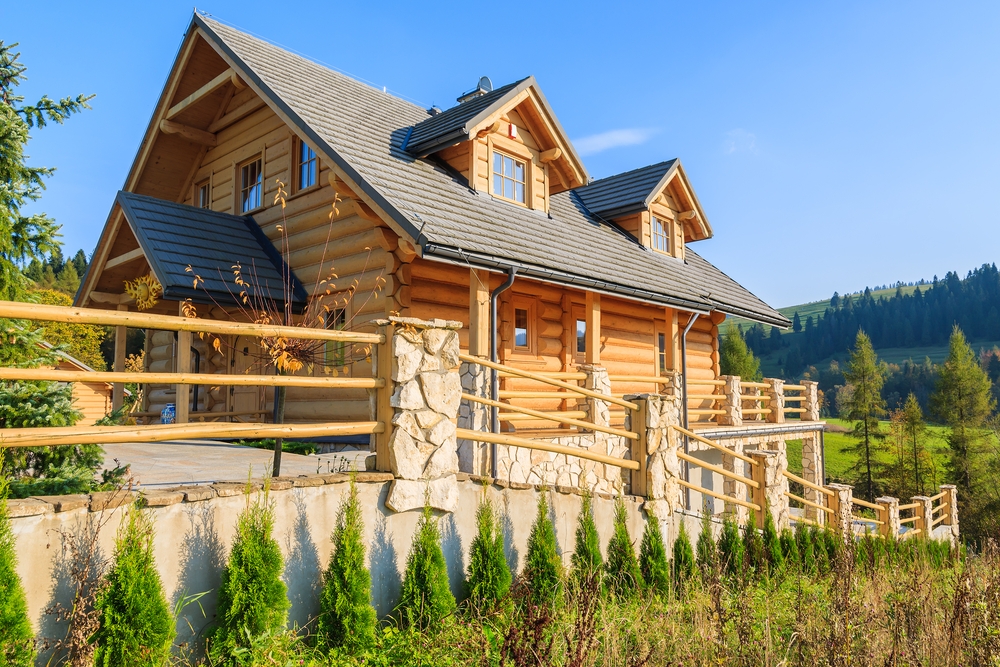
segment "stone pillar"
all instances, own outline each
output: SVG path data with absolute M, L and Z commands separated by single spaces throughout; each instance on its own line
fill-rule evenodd
M 940 490 L 946 493 L 942 500 L 942 511 L 946 517 L 941 524 L 950 527 L 949 537 L 953 547 L 958 546 L 959 530 L 958 503 L 957 487 L 954 485 L 941 485 Z
M 455 420 L 458 416 L 462 391 L 462 384 L 459 369 L 459 341 L 457 331 L 463 323 L 440 320 L 427 321 L 411 318 L 394 317 L 389 320 L 397 326 L 391 328 L 393 390 L 390 401 L 393 428 L 388 441 L 390 471 L 395 475 L 386 500 L 386 506 L 398 512 L 422 508 L 426 501 L 434 508 L 449 512 L 457 510 L 458 492 L 456 477 L 459 467 Z
M 810 436 L 802 437 L 802 459 L 803 479 L 820 486 L 824 484 L 824 477 L 822 467 L 821 439 L 818 432 Z M 806 505 L 804 513 L 805 518 L 823 525 L 826 519 L 826 513 Z M 815 489 L 805 486 L 803 496 L 806 500 L 820 505 L 824 504 L 825 495 Z
M 911 498 L 911 502 L 919 504 L 914 511 L 914 516 L 918 517 L 913 523 L 913 528 L 921 530 L 920 537 L 931 537 L 931 524 L 933 520 L 933 502 L 929 496 L 915 496 Z
M 459 439 L 458 447 L 459 471 L 475 475 L 492 475 L 491 447 L 488 443 Z M 461 384 L 463 393 L 478 397 L 489 398 L 491 373 L 489 369 L 479 364 L 462 362 L 460 368 Z M 461 400 L 458 416 L 458 427 L 470 430 L 488 432 L 490 428 L 490 410 L 488 406 L 473 401 Z
M 672 543 L 675 512 L 683 508 L 682 488 L 679 482 L 681 478 L 681 462 L 677 455 L 682 446 L 680 434 L 669 426 L 680 424 L 680 396 L 644 395 L 629 396 L 631 402 L 641 402 L 641 408 L 636 414 L 643 416 L 643 422 L 633 418 L 631 410 L 628 414 L 626 428 L 637 432 L 641 437 L 633 450 L 638 456 L 642 456 L 642 448 L 645 447 L 645 495 L 647 499 L 644 505 L 646 512 L 661 522 L 661 528 L 668 544 Z
M 802 393 L 805 399 L 801 403 L 801 407 L 806 411 L 801 413 L 801 420 L 806 421 L 818 421 L 820 417 L 819 414 L 818 382 L 804 380 L 799 383 L 806 388 Z
M 886 496 L 877 498 L 874 502 L 884 508 L 879 517 L 883 522 L 882 526 L 878 526 L 880 535 L 890 539 L 897 539 L 899 535 L 901 526 L 900 521 L 899 504 L 899 500 L 895 498 Z
M 773 423 L 784 423 L 785 419 L 784 412 L 784 380 L 775 378 L 766 378 L 762 381 L 770 386 L 764 392 L 770 399 L 765 406 L 771 410 L 766 421 Z
M 604 367 L 591 364 L 584 364 L 579 367 L 587 375 L 583 387 L 606 395 L 611 393 L 610 382 L 607 371 Z M 610 426 L 610 411 L 608 401 L 587 397 L 586 402 L 589 420 L 597 426 Z
M 728 376 L 724 375 L 718 378 L 726 383 L 722 388 L 722 396 L 721 407 L 726 413 L 722 415 L 718 415 L 720 425 L 737 426 L 741 426 L 743 422 L 740 376 Z
M 853 504 L 853 487 L 842 484 L 829 484 L 824 487 L 835 495 L 827 497 L 828 505 L 833 512 L 829 517 L 831 528 L 846 538 L 853 534 L 852 508 Z
M 723 453 L 722 458 L 722 463 L 725 470 L 749 479 L 753 476 L 747 468 L 750 465 L 737 457 Z M 723 481 L 723 493 L 727 496 L 744 500 L 747 498 L 747 485 L 724 476 Z M 723 511 L 741 525 L 747 520 L 749 510 L 744 506 L 726 501 Z M 732 441 L 732 445 L 726 447 L 737 454 L 744 454 L 745 442 L 741 437 Z
M 776 528 L 779 532 L 789 526 L 788 480 L 782 472 L 787 469 L 787 459 L 784 452 L 771 450 L 752 450 L 745 453 L 756 462 L 751 467 L 753 481 L 758 484 L 758 488 L 752 489 L 753 502 L 761 507 L 761 511 L 755 513 L 757 528 L 763 528 L 766 510 L 770 512 Z

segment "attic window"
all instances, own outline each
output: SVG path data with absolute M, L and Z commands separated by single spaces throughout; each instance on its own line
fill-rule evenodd
M 653 215 L 651 218 L 651 244 L 653 249 L 670 255 L 670 240 L 667 230 L 669 226 Z
M 318 175 L 318 159 L 316 154 L 307 143 L 301 140 L 298 144 L 299 148 L 298 155 L 298 189 L 304 189 L 316 184 Z
M 262 167 L 261 161 L 259 157 L 251 161 L 243 164 L 240 168 L 240 212 L 245 213 L 261 207 L 263 186 L 262 179 Z
M 493 195 L 522 204 L 526 201 L 525 189 L 526 177 L 526 163 L 516 159 L 500 152 L 493 151 Z
M 206 209 L 211 208 L 211 185 L 208 179 L 197 185 L 197 197 L 196 204 L 199 208 Z

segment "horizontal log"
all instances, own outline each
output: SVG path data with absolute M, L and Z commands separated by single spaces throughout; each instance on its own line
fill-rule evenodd
M 783 474 L 787 478 L 797 482 L 805 487 L 815 490 L 827 496 L 833 497 L 835 493 L 824 487 L 809 481 L 784 469 Z
M 752 509 L 759 512 L 761 509 L 759 505 L 707 489 L 701 487 L 682 479 L 677 479 L 680 485 L 700 493 L 731 503 Z
M 757 461 L 743 454 L 734 451 L 716 442 L 698 435 L 692 431 L 676 425 L 671 425 L 670 428 L 697 441 L 719 450 L 725 455 L 731 456 L 753 465 L 758 465 Z
M 232 78 L 235 72 L 230 68 L 227 69 L 169 108 L 165 116 L 168 119 L 174 118 L 185 110 L 203 99 L 226 84 L 232 82 Z
M 632 470 L 639 470 L 639 462 L 609 456 L 587 450 L 556 444 L 542 440 L 533 440 L 505 434 L 497 434 L 459 428 L 456 432 L 457 438 L 479 442 L 491 443 L 521 447 L 581 458 Z
M 135 383 L 196 385 L 257 386 L 348 388 L 383 388 L 386 380 L 380 378 L 316 377 L 281 375 L 261 375 L 186 373 L 103 372 L 89 371 L 64 371 L 41 368 L 0 368 L 0 380 L 76 382 Z
M 718 466 L 709 463 L 678 450 L 677 456 L 682 460 L 730 479 L 737 481 L 755 489 L 760 488 L 760 483 Z
M 811 501 L 789 492 L 785 492 L 784 495 L 789 498 L 810 507 L 812 507 L 827 513 L 832 514 L 836 513 L 832 509 L 820 504 Z
M 531 416 L 585 429 L 593 430 L 623 437 L 634 440 L 638 439 L 638 435 L 633 432 L 612 429 L 580 420 L 588 415 L 585 411 L 543 412 L 519 406 L 515 406 L 486 398 L 465 394 L 461 395 L 464 400 L 519 413 L 523 416 Z M 511 421 L 511 416 L 500 414 L 502 420 L 505 416 L 507 421 Z

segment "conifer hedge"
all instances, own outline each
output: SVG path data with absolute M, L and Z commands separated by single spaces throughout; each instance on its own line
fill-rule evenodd
M 717 554 L 718 550 L 716 542 L 712 534 L 711 513 L 706 510 L 702 510 L 701 531 L 698 538 L 696 549 L 696 561 L 704 579 L 709 573 L 714 570 L 718 556 Z
M 402 623 L 409 626 L 425 629 L 439 622 L 455 610 L 456 602 L 450 588 L 446 564 L 440 543 L 441 539 L 437 522 L 429 505 L 425 505 L 422 515 L 418 523 L 407 562 L 398 609 Z
M 613 533 L 607 549 L 606 576 L 606 585 L 609 592 L 616 597 L 624 599 L 631 598 L 638 592 L 640 583 L 642 579 L 632 541 L 628 531 L 627 522 L 627 510 L 624 500 L 619 496 L 615 503 Z
M 673 546 L 673 571 L 675 587 L 679 593 L 683 593 L 688 582 L 695 574 L 695 559 L 693 549 L 686 529 L 685 522 L 681 518 L 678 534 Z
M 640 546 L 639 566 L 642 577 L 647 589 L 655 595 L 662 596 L 668 595 L 670 588 L 670 567 L 667 557 L 663 538 L 658 519 L 652 516 L 648 516 Z
M 539 496 L 536 518 L 529 536 L 523 576 L 528 585 L 530 602 L 536 605 L 552 604 L 560 597 L 562 589 L 562 564 L 557 545 L 554 527 L 550 518 L 546 498 L 547 490 L 543 488 Z
M 582 504 L 578 519 L 576 531 L 574 552 L 571 558 L 574 577 L 579 581 L 583 581 L 601 571 L 603 564 L 599 538 L 593 513 L 593 501 L 590 492 L 585 492 L 582 498 Z
M 504 553 L 503 537 L 500 527 L 499 517 L 492 502 L 485 494 L 486 490 L 476 511 L 477 533 L 470 546 L 470 557 L 467 580 L 467 587 L 470 603 L 476 611 L 485 611 L 492 609 L 507 595 L 512 583 L 512 575 Z
M 721 563 L 726 573 L 730 576 L 742 575 L 744 568 L 745 557 L 743 545 L 736 522 L 732 516 L 724 517 L 722 532 L 718 545 L 718 552 Z
M 4 476 L 0 474 L 0 667 L 28 667 L 34 663 L 36 651 L 31 624 L 28 616 L 26 597 L 19 577 L 16 570 L 17 562 L 14 537 L 6 502 L 8 495 L 9 483 Z

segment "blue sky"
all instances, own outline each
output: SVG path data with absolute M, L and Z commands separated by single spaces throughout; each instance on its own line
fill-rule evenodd
M 198 9 L 328 65 L 423 104 L 446 107 L 485 74 L 498 85 L 533 73 L 595 178 L 680 156 L 716 234 L 696 250 L 771 304 L 779 307 L 883 283 L 915 280 L 996 261 L 1000 239 L 997 197 L 1000 171 L 1000 3 L 844 2 L 475 3 L 443 1 L 415 3 L 272 3 L 218 0 Z M 20 90 L 29 98 L 96 92 L 92 111 L 36 132 L 28 148 L 34 164 L 58 167 L 39 207 L 61 222 L 67 251 L 92 251 L 117 190 L 121 187 L 192 12 L 190 2 L 60 3 L 0 6 L 0 39 L 19 42 L 30 79 Z

